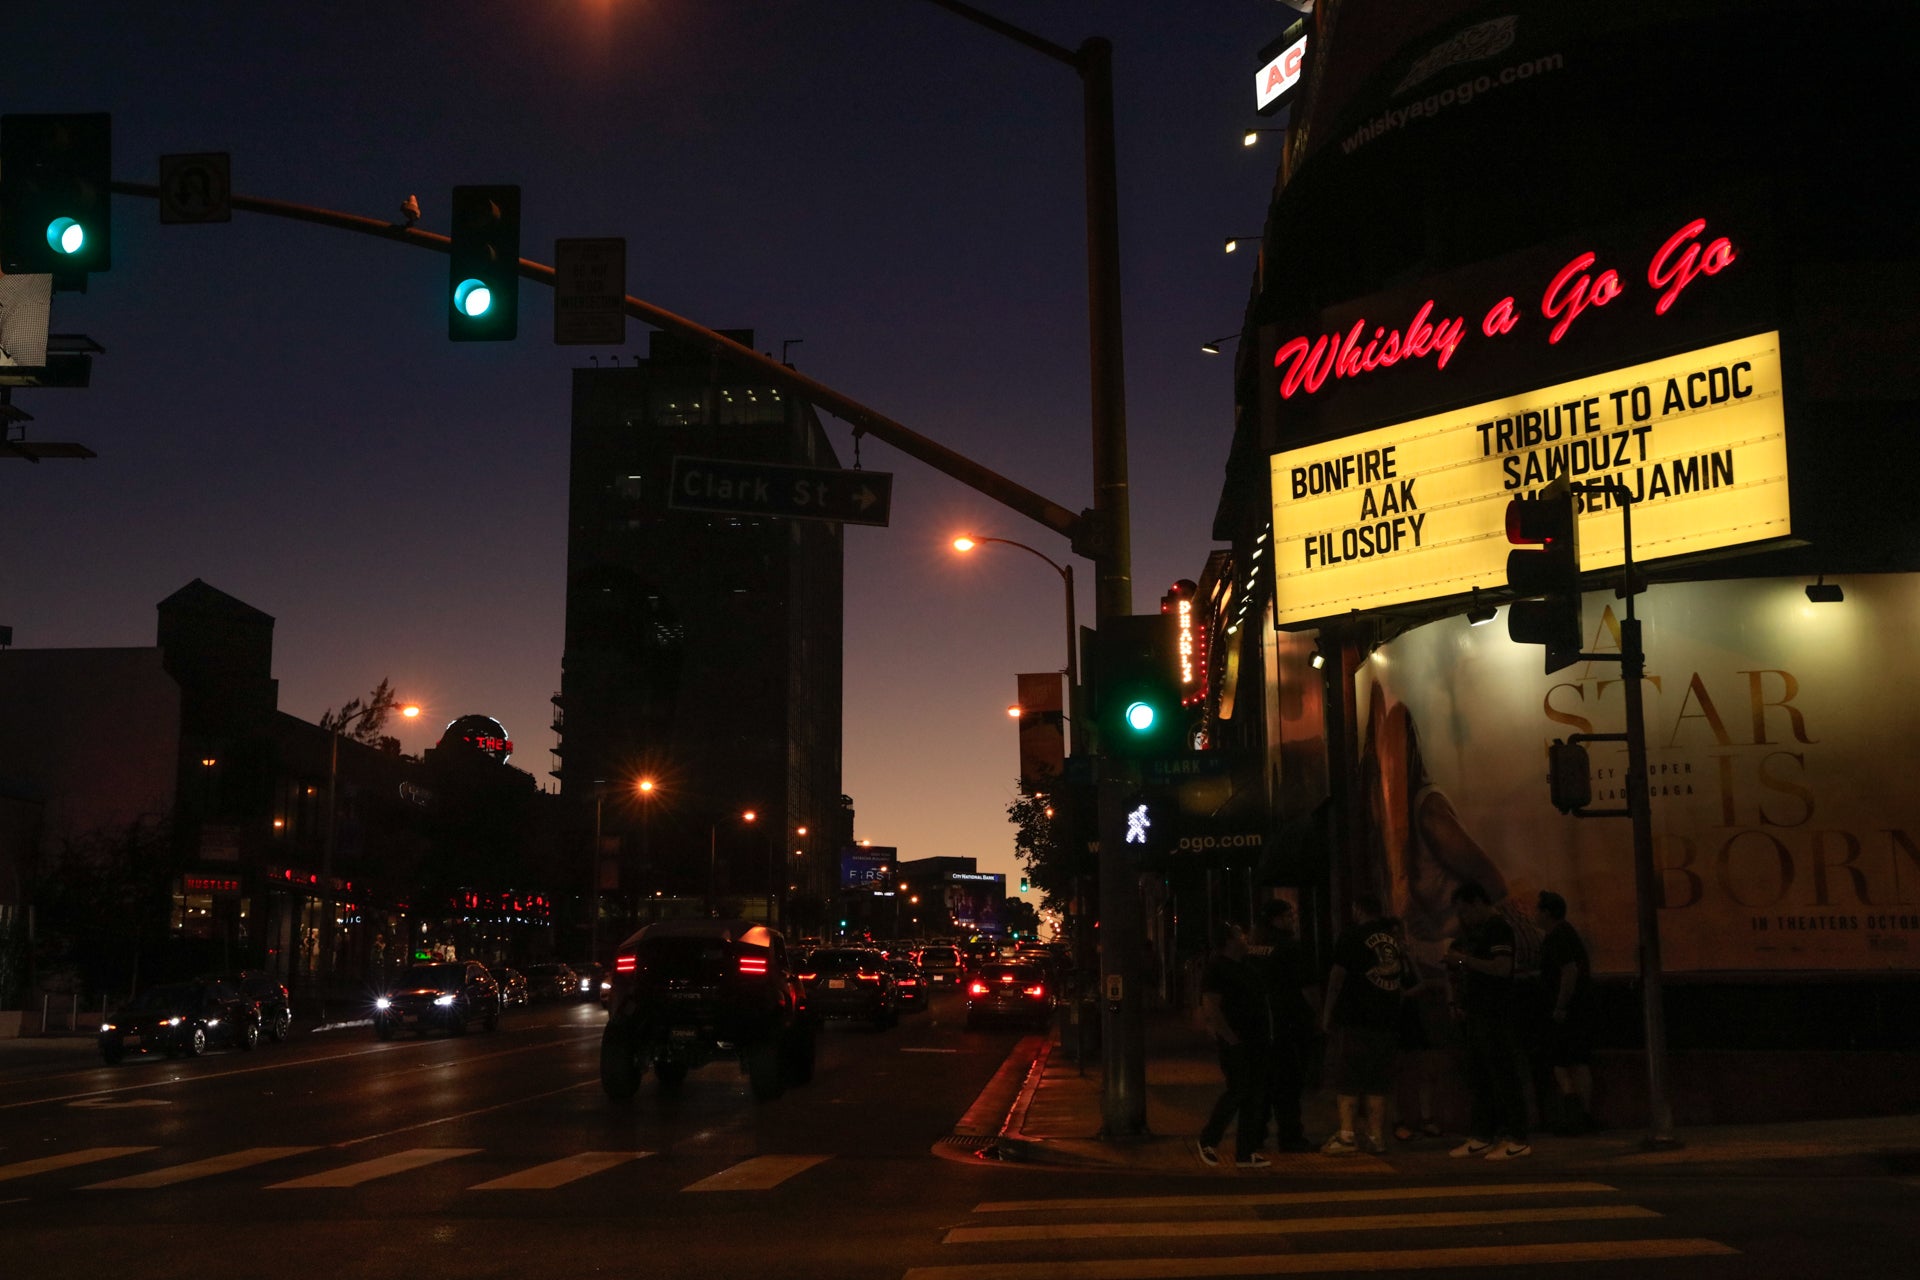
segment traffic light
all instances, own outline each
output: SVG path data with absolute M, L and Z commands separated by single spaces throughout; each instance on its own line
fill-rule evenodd
M 448 337 L 454 341 L 500 341 L 513 339 L 517 333 L 518 270 L 520 229 L 520 188 L 516 185 L 455 186 L 452 195 L 452 228 L 450 254 Z
M 111 116 L 107 113 L 78 114 L 10 114 L 0 117 L 0 271 L 12 274 L 75 275 L 106 270 L 111 266 L 110 167 Z
M 1592 800 L 1590 760 L 1585 747 L 1579 743 L 1556 739 L 1549 746 L 1549 776 L 1551 801 L 1563 814 L 1587 807 Z
M 1090 677 L 1092 715 L 1098 730 L 1101 752 L 1111 757 L 1136 757 L 1171 753 L 1180 749 L 1182 717 L 1175 621 L 1170 615 L 1154 614 L 1108 618 L 1095 631 Z
M 1577 512 L 1568 480 L 1563 474 L 1536 497 L 1511 499 L 1504 514 L 1508 540 L 1520 547 L 1538 548 L 1510 550 L 1507 561 L 1507 585 L 1520 598 L 1509 607 L 1509 632 L 1512 642 L 1545 645 L 1545 671 L 1550 674 L 1578 660 L 1582 637 L 1580 571 Z

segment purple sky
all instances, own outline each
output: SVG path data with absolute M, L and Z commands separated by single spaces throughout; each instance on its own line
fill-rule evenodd
M 456 183 L 520 182 L 524 256 L 548 262 L 557 236 L 627 237 L 629 292 L 711 327 L 746 327 L 808 374 L 1075 510 L 1091 504 L 1080 85 L 1069 69 L 919 0 L 538 0 L 450 5 L 201 3 L 190 10 L 121 0 L 91 7 L 21 0 L 8 4 L 6 111 L 112 110 L 116 178 L 152 182 L 161 153 L 229 150 L 236 191 L 386 218 L 417 193 L 425 229 L 446 232 L 448 191 Z M 494 714 L 517 740 L 515 763 L 550 785 L 550 706 L 562 652 L 570 369 L 609 349 L 553 346 L 550 294 L 525 286 L 517 343 L 450 344 L 444 335 L 445 258 L 322 228 L 240 213 L 228 226 L 159 226 L 152 202 L 116 199 L 114 267 L 83 295 L 57 295 L 53 327 L 102 342 L 90 391 L 20 393 L 34 439 L 85 442 L 100 458 L 0 470 L 0 616 L 21 647 L 151 645 L 156 602 L 197 576 L 274 616 L 282 709 L 308 719 L 387 678 L 430 710 L 401 740 L 417 753 L 460 713 Z M 1230 364 L 1198 346 L 1238 327 L 1252 262 L 1220 253 L 1224 236 L 1260 231 L 1278 147 L 1242 148 L 1258 54 L 1296 15 L 1273 0 L 1191 3 L 984 0 L 981 6 L 1067 47 L 1104 34 L 1115 46 L 1136 613 L 1154 610 L 1168 582 L 1202 569 L 1232 425 Z M 1006 806 L 1018 764 L 1006 714 L 1016 673 L 1064 665 L 1062 599 L 1056 575 L 1021 551 L 992 547 L 956 558 L 946 540 L 961 529 L 1024 541 L 1063 563 L 1070 552 L 1055 536 L 869 438 L 863 464 L 895 473 L 892 527 L 848 529 L 844 781 L 863 837 L 913 856 L 964 855 L 1016 877 Z M 1092 621 L 1092 566 L 1079 564 L 1081 621 Z M 827 420 L 843 462 L 852 462 L 851 432 Z M 626 353 L 644 353 L 648 330 L 630 320 Z

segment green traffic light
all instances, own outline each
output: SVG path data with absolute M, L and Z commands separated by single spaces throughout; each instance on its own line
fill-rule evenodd
M 86 237 L 84 228 L 74 218 L 62 216 L 53 220 L 47 226 L 46 237 L 49 246 L 57 253 L 70 256 L 79 252 L 84 245 Z
M 1144 733 L 1152 729 L 1157 718 L 1154 706 L 1148 702 L 1137 701 L 1128 705 L 1123 716 L 1127 726 L 1135 732 Z
M 485 282 L 474 278 L 468 278 L 456 286 L 454 297 L 456 309 L 462 314 L 470 318 L 476 318 L 486 315 L 492 304 L 492 290 Z

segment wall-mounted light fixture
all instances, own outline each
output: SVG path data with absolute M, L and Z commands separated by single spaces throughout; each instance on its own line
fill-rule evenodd
M 1242 241 L 1258 245 L 1263 237 L 1259 235 L 1240 235 L 1226 237 L 1223 242 L 1223 252 L 1229 254 L 1236 252 Z
M 1203 345 L 1201 349 L 1203 353 L 1216 355 L 1221 354 L 1221 344 L 1237 340 L 1241 336 L 1238 331 L 1209 341 Z
M 1492 621 L 1497 613 L 1497 606 L 1490 604 L 1482 604 L 1480 597 L 1480 589 L 1476 586 L 1472 591 L 1472 600 L 1466 614 L 1466 620 L 1470 626 L 1480 626 Z
M 1805 593 L 1810 603 L 1840 603 L 1844 601 L 1844 592 L 1839 584 L 1824 584 L 1824 574 L 1820 574 L 1815 584 L 1805 587 Z
M 1315 670 L 1320 670 L 1324 668 L 1326 664 L 1326 657 L 1322 650 L 1316 647 L 1310 658 L 1310 666 Z

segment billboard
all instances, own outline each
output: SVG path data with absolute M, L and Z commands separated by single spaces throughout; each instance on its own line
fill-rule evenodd
M 898 862 L 896 846 L 850 845 L 842 848 L 840 863 L 840 886 L 844 889 L 864 889 L 877 887 L 886 879 L 888 872 Z
M 1770 332 L 1467 406 L 1271 456 L 1276 624 L 1286 625 L 1504 586 L 1507 553 L 1504 518 L 1509 499 L 1534 492 L 1562 473 L 1577 481 L 1616 480 L 1634 494 L 1635 558 L 1653 560 L 1786 537 L 1791 528 L 1779 333 Z M 1603 498 L 1588 498 L 1580 522 L 1581 568 L 1593 571 L 1623 562 L 1621 513 Z
M 1920 724 L 1907 712 L 1920 698 L 1920 660 L 1904 637 L 1920 608 L 1920 576 L 1864 575 L 1843 578 L 1844 602 L 1811 604 L 1804 579 L 1756 579 L 1654 586 L 1637 599 L 1645 630 L 1647 747 L 1665 969 L 1675 972 L 1920 970 L 1920 796 L 1911 785 L 1911 763 L 1920 756 Z M 1630 823 L 1622 819 L 1580 820 L 1554 811 L 1547 796 L 1546 748 L 1554 737 L 1624 728 L 1619 666 L 1589 662 L 1543 677 L 1535 648 L 1508 643 L 1500 626 L 1471 628 L 1452 618 L 1408 633 L 1379 648 L 1356 676 L 1367 851 L 1353 875 L 1355 892 L 1377 891 L 1431 959 L 1454 929 L 1450 892 L 1469 878 L 1527 908 L 1541 888 L 1563 893 L 1598 972 L 1629 973 L 1637 968 Z M 1595 808 L 1624 806 L 1625 744 L 1591 743 Z M 1586 650 L 1617 651 L 1620 602 L 1609 591 L 1585 597 Z
M 957 872 L 950 874 L 944 887 L 946 909 L 956 928 L 964 931 L 996 935 L 1006 928 L 1001 916 L 1006 898 L 1006 879 L 1004 873 L 977 873 Z

